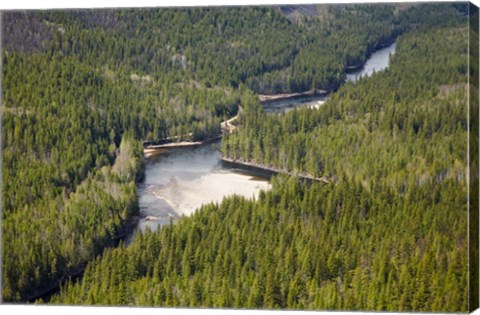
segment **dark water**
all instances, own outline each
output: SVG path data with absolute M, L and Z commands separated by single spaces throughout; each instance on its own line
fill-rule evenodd
M 221 146 L 220 140 L 213 144 L 207 144 L 195 147 L 175 148 L 164 150 L 160 154 L 152 156 L 146 160 L 145 181 L 137 186 L 141 217 L 135 230 L 127 239 L 127 243 L 131 241 L 138 230 L 153 229 L 177 220 L 183 216 L 188 216 L 203 204 L 214 202 L 220 202 L 224 197 L 235 194 L 255 198 L 261 189 L 266 190 L 271 188 L 268 175 L 256 173 L 229 166 L 221 161 L 221 154 L 214 148 Z M 270 114 L 287 112 L 295 108 L 302 107 L 319 108 L 325 101 L 328 96 L 306 96 L 294 99 L 274 101 L 264 105 L 265 111 Z M 388 66 L 390 54 L 394 53 L 396 45 L 392 44 L 372 54 L 364 67 L 347 75 L 347 81 L 355 81 L 362 76 L 369 76 L 375 71 L 381 71 Z

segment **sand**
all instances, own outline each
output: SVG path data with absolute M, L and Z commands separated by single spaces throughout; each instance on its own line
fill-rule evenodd
M 200 177 L 191 181 L 183 181 L 175 178 L 171 178 L 168 184 L 162 187 L 152 188 L 152 193 L 159 199 L 166 201 L 174 210 L 179 215 L 189 216 L 198 208 L 203 204 L 207 204 L 211 202 L 216 202 L 220 203 L 224 197 L 235 194 L 250 198 L 256 198 L 261 189 L 268 190 L 272 187 L 269 182 L 255 180 L 251 176 L 224 171 L 218 171 Z

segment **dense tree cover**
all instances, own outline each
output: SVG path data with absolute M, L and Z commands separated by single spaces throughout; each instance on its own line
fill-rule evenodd
M 289 66 L 282 69 L 268 72 L 259 76 L 248 78 L 245 83 L 254 91 L 269 94 L 273 94 L 288 91 L 294 92 L 320 89 L 329 91 L 336 90 L 345 79 L 345 68 L 361 66 L 373 51 L 382 45 L 390 43 L 401 33 L 408 31 L 433 27 L 457 25 L 463 23 L 462 19 L 457 19 L 461 14 L 458 10 L 465 10 L 466 4 L 460 4 L 456 6 L 437 4 L 426 5 L 403 8 L 400 4 L 395 6 L 372 4 L 374 5 L 330 6 L 319 13 L 320 19 L 312 19 L 304 20 L 304 26 L 308 29 L 305 44 L 298 52 Z
M 314 87 L 328 90 L 338 87 L 344 78 L 345 67 L 361 64 L 376 47 L 392 40 L 400 33 L 416 26 L 418 19 L 423 22 L 442 23 L 444 16 L 457 11 L 449 5 L 433 5 L 420 9 L 398 10 L 396 5 L 369 5 L 327 6 L 319 18 L 312 18 L 301 23 L 293 23 L 283 16 L 279 8 L 271 7 L 161 9 L 127 10 L 100 10 L 37 12 L 12 12 L 5 15 L 4 31 L 6 51 L 17 50 L 28 52 L 40 51 L 51 57 L 74 55 L 83 63 L 94 66 L 99 73 L 114 78 L 128 77 L 133 73 L 141 77 L 147 75 L 156 81 L 160 77 L 170 77 L 170 81 L 200 81 L 209 85 L 231 86 L 235 87 L 244 82 L 258 93 L 303 92 Z
M 33 213 L 44 214 L 44 218 L 55 230 L 58 223 L 55 219 L 47 220 L 49 211 L 58 210 L 63 195 L 70 195 L 92 173 L 114 162 L 122 134 L 130 129 L 134 139 L 153 140 L 179 134 L 178 139 L 188 138 L 199 139 L 213 137 L 219 134 L 221 120 L 234 114 L 241 98 L 233 89 L 201 88 L 193 84 L 154 82 L 146 77 L 129 76 L 122 79 L 107 78 L 93 68 L 78 61 L 77 56 L 51 57 L 40 53 L 4 52 L 3 77 L 4 96 L 2 136 L 3 140 L 3 196 L 2 200 L 4 240 L 6 244 L 15 244 L 9 240 L 17 237 L 7 220 L 14 220 L 16 227 L 29 226 Z M 44 286 L 45 281 L 20 285 L 12 284 L 21 280 L 18 275 L 9 271 L 17 266 L 16 261 L 25 259 L 25 272 L 33 272 L 37 265 L 26 261 L 27 256 L 9 246 L 5 246 L 6 251 L 12 249 L 11 260 L 5 260 L 5 264 L 13 263 L 8 267 L 3 268 L 5 286 L 12 285 L 12 290 L 4 290 L 4 299 L 25 299 L 26 290 L 36 292 L 34 284 Z M 42 242 L 31 233 L 23 244 L 32 251 L 41 251 Z M 20 294 L 9 295 L 16 288 L 22 288 Z M 53 237 L 52 242 L 61 240 Z M 140 149 L 138 157 L 143 156 Z
M 210 307 L 316 309 L 459 312 L 468 310 L 467 166 L 467 28 L 446 27 L 425 32 L 420 30 L 401 37 L 389 69 L 353 84 L 345 85 L 318 110 L 302 109 L 278 116 L 266 116 L 252 94 L 245 92 L 246 105 L 240 113 L 240 121 L 235 131 L 224 139 L 223 150 L 231 157 L 319 175 L 325 174 L 334 179 L 330 184 L 299 182 L 296 178 L 279 177 L 273 180 L 273 190 L 261 193 L 257 201 L 234 197 L 226 198 L 221 204 L 204 206 L 193 215 L 158 231 L 139 235 L 131 246 L 109 250 L 89 264 L 83 278 L 76 283 L 68 283 L 50 302 L 64 304 L 101 304 Z
M 84 117 L 91 115 L 92 124 L 96 124 L 93 133 L 104 138 L 108 141 L 112 140 L 118 145 L 121 134 L 126 130 L 134 130 L 136 138 L 144 140 L 154 140 L 179 135 L 187 139 L 191 138 L 190 133 L 196 129 L 200 139 L 219 135 L 219 121 L 235 114 L 240 100 L 240 95 L 228 87 L 222 88 L 218 87 L 206 88 L 204 84 L 193 81 L 177 81 L 171 76 L 163 76 L 155 79 L 151 76 L 130 72 L 122 74 L 106 66 L 95 68 L 82 62 L 78 56 L 59 57 L 38 53 L 25 54 L 5 52 L 4 57 L 4 104 L 7 112 L 22 114 L 33 112 L 38 115 L 50 115 L 52 119 L 61 114 L 70 116 L 77 115 L 74 110 Z M 56 141 L 46 134 L 43 141 Z M 53 131 L 53 137 L 59 137 Z
M 235 115 L 240 102 L 245 102 L 245 93 L 232 89 L 246 78 L 287 66 L 306 40 L 307 28 L 292 23 L 282 16 L 278 8 L 222 8 L 16 12 L 3 13 L 2 70 L 3 105 L 2 144 L 3 172 L 2 222 L 5 257 L 3 264 L 3 298 L 8 301 L 25 300 L 49 287 L 60 278 L 76 269 L 115 237 L 134 211 L 123 211 L 135 207 L 133 177 L 121 184 L 97 179 L 99 173 L 109 174 L 108 170 L 122 155 L 118 155 L 122 135 L 129 130 L 135 139 L 152 142 L 159 139 L 180 140 L 186 139 L 199 140 L 220 135 L 220 121 Z M 96 209 L 83 215 L 90 206 Z M 65 220 L 57 217 L 65 212 Z
M 309 186 L 300 183 L 294 178 L 278 178 L 271 192 L 261 193 L 258 202 L 237 197 L 226 198 L 221 205 L 206 205 L 193 215 L 153 233 L 148 231 L 138 236 L 131 246 L 106 251 L 104 255 L 89 264 L 82 280 L 75 284 L 67 283 L 51 303 L 106 305 L 147 305 L 164 306 L 317 309 L 452 311 L 467 310 L 466 270 L 465 257 L 467 249 L 466 232 L 466 205 L 464 195 L 457 193 L 466 189 L 457 181 L 449 178 L 441 189 L 434 183 L 430 183 L 409 192 L 401 199 L 387 185 L 373 193 L 366 190 L 360 182 L 341 180 L 334 185 L 313 184 Z
M 286 91 L 304 91 L 316 89 L 331 90 L 336 89 L 345 79 L 344 73 L 347 66 L 361 65 L 372 51 L 381 44 L 385 44 L 395 38 L 398 34 L 395 24 L 394 6 L 360 5 L 343 8 L 333 6 L 328 8 L 329 15 L 322 19 L 310 19 L 304 25 L 309 31 L 306 37 L 306 43 L 297 53 L 291 64 L 284 68 L 274 71 L 270 71 L 260 76 L 248 78 L 246 85 L 255 91 L 268 94 L 274 94 Z
M 134 211 L 126 210 L 138 208 L 132 175 L 123 185 L 112 184 L 114 199 L 108 189 L 104 193 L 98 192 L 103 185 L 95 179 L 97 173 L 113 164 L 118 156 L 122 135 L 129 130 L 132 134 L 131 141 L 164 139 L 175 135 L 178 140 L 216 137 L 220 132 L 220 121 L 235 114 L 241 96 L 231 88 L 207 87 L 202 83 L 191 80 L 181 81 L 174 70 L 163 75 L 144 74 L 141 69 L 107 61 L 112 51 L 101 49 L 103 39 L 116 40 L 105 35 L 115 24 L 108 19 L 110 13 L 98 15 L 93 11 L 87 14 L 68 12 L 5 13 L 4 34 L 8 34 L 4 40 L 3 65 L 3 104 L 2 145 L 3 173 L 2 222 L 4 250 L 9 253 L 3 261 L 3 298 L 8 301 L 26 300 L 50 287 L 60 278 L 75 271 L 114 239 L 123 229 Z M 79 188 L 89 201 L 74 205 Z M 135 159 L 142 159 L 141 147 L 134 147 Z M 61 220 L 57 213 L 63 213 L 65 208 L 69 209 L 67 217 Z M 90 24 L 102 21 L 104 29 Z M 85 214 L 86 210 L 95 205 L 94 210 Z
M 467 29 L 442 29 L 425 33 L 403 36 L 398 42 L 397 50 L 387 70 L 355 84 L 348 83 L 336 93 L 330 96 L 326 103 L 318 109 L 301 108 L 282 115 L 266 115 L 259 104 L 245 107 L 240 116 L 240 124 L 234 133 L 225 136 L 222 145 L 224 154 L 231 158 L 266 165 L 299 173 L 308 173 L 314 176 L 338 177 L 341 173 L 362 181 L 369 187 L 382 180 L 401 190 L 411 183 L 421 184 L 427 181 L 442 180 L 446 177 L 459 177 L 463 179 L 467 145 L 465 141 L 467 130 L 467 107 L 462 105 L 467 103 Z
M 59 280 L 79 271 L 84 264 L 125 231 L 131 217 L 138 209 L 134 182 L 142 177 L 142 149 L 139 141 L 203 139 L 219 136 L 219 122 L 236 114 L 240 103 L 246 107 L 240 131 L 227 140 L 232 149 L 248 129 L 259 125 L 249 119 L 257 101 L 249 88 L 261 93 L 301 91 L 313 88 L 334 89 L 342 81 L 345 67 L 363 60 L 377 46 L 406 30 L 411 22 L 405 15 L 422 15 L 422 20 L 429 21 L 436 12 L 457 12 L 448 5 L 427 7 L 433 14 L 425 15 L 420 7 L 399 11 L 395 5 L 344 6 L 327 9 L 320 19 L 311 19 L 293 23 L 283 16 L 278 8 L 222 8 L 16 12 L 3 13 L 2 85 L 3 90 L 2 121 L 2 201 L 3 299 L 7 301 L 24 301 L 55 285 Z M 319 160 L 311 156 L 312 170 L 320 166 L 322 173 L 337 176 L 335 166 L 327 163 L 320 154 Z M 419 112 L 431 105 L 447 104 L 462 93 L 458 90 L 430 103 L 419 102 Z M 459 143 L 447 140 L 444 144 L 447 152 L 453 146 L 456 153 Z M 344 181 L 351 183 L 356 180 L 351 168 Z M 455 181 L 452 172 L 436 178 Z M 392 185 L 404 179 L 401 175 L 390 177 Z M 418 85 L 416 93 L 423 96 L 426 87 Z M 330 113 L 338 121 L 342 117 L 331 107 Z M 439 120 L 431 135 L 437 135 Z M 323 120 L 312 115 L 314 124 Z M 461 134 L 461 125 L 452 127 Z M 453 109 L 453 114 L 459 115 L 460 109 Z M 439 170 L 448 160 L 440 161 Z M 378 19 L 384 19 L 381 28 Z M 432 177 L 428 172 L 426 182 Z
M 470 150 L 469 155 L 469 181 L 470 185 L 469 224 L 469 267 L 470 274 L 469 283 L 470 296 L 469 303 L 469 311 L 473 311 L 479 307 L 479 240 L 480 236 L 479 229 L 479 181 L 479 153 L 480 149 L 478 137 L 474 136 L 479 134 L 479 125 L 478 121 L 479 113 L 479 61 L 480 57 L 479 52 L 479 8 L 470 3 L 469 6 L 469 15 L 470 19 L 469 24 L 469 85 L 469 109 L 470 129 L 469 146 Z
M 138 206 L 135 183 L 139 176 L 143 176 L 143 151 L 139 143 L 130 135 L 122 138 L 113 167 L 107 164 L 96 171 L 92 171 L 76 188 L 75 192 L 69 194 L 67 186 L 54 186 L 50 192 L 48 182 L 38 184 L 33 180 L 31 190 L 21 187 L 17 188 L 19 194 L 24 192 L 35 193 L 34 188 L 38 186 L 45 195 L 37 196 L 27 196 L 12 194 L 29 202 L 19 207 L 3 208 L 2 234 L 4 251 L 2 269 L 3 275 L 3 299 L 10 301 L 18 301 L 48 289 L 66 274 L 72 274 L 78 272 L 86 262 L 97 255 L 116 238 L 124 233 L 129 218 L 138 211 Z M 26 176 L 34 176 L 42 172 L 57 171 L 49 164 L 43 167 L 34 164 Z M 4 184 L 5 190 L 10 189 L 11 182 L 7 180 Z M 40 175 L 35 178 L 48 179 Z

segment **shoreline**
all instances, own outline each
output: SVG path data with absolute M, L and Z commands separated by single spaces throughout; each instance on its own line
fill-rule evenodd
M 292 93 L 272 94 L 273 95 L 258 94 L 259 101 L 263 104 L 267 104 L 271 102 L 282 100 L 286 100 L 298 98 L 306 96 L 325 96 L 329 94 L 329 91 L 323 90 L 317 89 L 319 90 Z
M 215 141 L 221 139 L 222 135 L 220 135 L 216 137 L 203 140 L 195 141 L 189 141 L 171 142 L 158 145 L 150 145 L 146 146 L 143 150 L 145 159 L 146 158 L 148 158 L 153 155 L 157 152 L 161 153 L 162 149 L 178 148 L 183 147 L 187 147 L 198 146 L 210 143 Z
M 345 72 L 346 74 L 350 74 L 352 72 L 357 71 L 363 68 L 364 67 L 366 62 L 362 63 L 360 63 L 355 65 L 345 66 Z
M 345 68 L 345 72 L 346 74 L 350 74 L 363 68 L 368 60 L 370 59 L 371 55 L 378 51 L 394 44 L 395 43 L 397 38 L 392 39 L 394 40 L 389 40 L 384 43 L 378 44 L 371 52 L 367 54 L 366 59 L 363 63 L 360 63 L 352 65 L 346 65 Z
M 326 90 L 318 89 L 314 91 L 311 90 L 302 92 L 289 93 L 271 94 L 258 94 L 259 101 L 263 104 L 267 104 L 271 102 L 282 100 L 286 100 L 298 98 L 306 96 L 325 96 L 332 92 Z M 390 39 L 385 42 L 377 44 L 373 50 L 368 53 L 364 62 L 352 65 L 345 65 L 344 69 L 346 74 L 357 71 L 363 68 L 368 60 L 369 60 L 372 54 L 384 48 L 394 44 L 398 37 L 394 37 L 396 38 Z
M 180 137 L 174 136 L 155 141 L 142 141 L 143 146 L 144 158 L 148 158 L 158 153 L 162 153 L 162 149 L 166 149 L 186 147 L 199 146 L 213 142 L 222 138 L 222 134 L 215 137 L 203 140 L 193 141 L 181 141 L 177 142 L 171 141 Z M 319 90 L 292 93 L 288 93 L 269 95 L 263 95 L 259 94 L 258 97 L 262 105 L 266 105 L 273 102 L 283 100 L 287 100 L 304 97 L 324 96 L 328 95 L 331 91 L 322 90 L 318 89 Z M 239 115 L 238 114 L 220 123 L 220 127 L 222 131 L 231 133 L 238 127 L 232 124 L 232 122 L 238 119 Z M 144 145 L 147 143 L 153 143 L 157 142 L 162 144 L 152 144 Z
M 221 161 L 231 165 L 235 165 L 244 167 L 248 169 L 252 169 L 270 173 L 272 174 L 285 174 L 299 178 L 305 179 L 309 180 L 322 182 L 327 184 L 331 182 L 325 177 L 315 177 L 309 174 L 296 174 L 276 168 L 260 164 L 249 162 L 245 162 L 237 159 L 233 159 L 223 156 L 222 155 Z

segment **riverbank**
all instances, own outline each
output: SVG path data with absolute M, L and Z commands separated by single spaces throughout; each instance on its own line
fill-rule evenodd
M 325 90 L 322 90 L 318 89 L 314 91 L 299 92 L 293 93 L 274 94 L 272 95 L 263 95 L 259 94 L 258 96 L 261 103 L 263 104 L 267 104 L 271 102 L 282 100 L 286 100 L 293 99 L 301 97 L 310 96 L 324 96 L 328 94 L 329 92 Z
M 144 147 L 144 158 L 148 158 L 157 153 L 159 153 L 163 152 L 163 149 L 175 148 L 184 147 L 188 147 L 197 146 L 210 143 L 218 140 L 221 139 L 221 135 L 218 136 L 213 138 L 197 141 L 188 141 L 172 142 L 156 145 L 151 145 Z
M 310 174 L 303 173 L 297 174 L 280 169 L 264 165 L 251 162 L 247 162 L 236 159 L 226 158 L 228 157 L 221 157 L 222 162 L 232 165 L 254 170 L 272 173 L 273 174 L 284 174 L 300 178 L 309 180 L 322 182 L 326 184 L 330 182 L 326 177 L 316 177 Z
M 262 104 L 267 104 L 271 102 L 283 100 L 288 100 L 308 96 L 327 96 L 331 91 L 326 90 L 318 89 L 314 91 L 311 90 L 303 92 L 289 93 L 274 94 L 268 95 L 259 94 L 258 97 Z M 344 69 L 346 74 L 351 74 L 349 73 L 355 72 L 363 68 L 366 64 L 373 54 L 387 47 L 393 45 L 396 41 L 396 37 L 385 42 L 379 44 L 372 50 L 368 52 L 364 62 L 352 65 L 345 65 Z
M 163 153 L 165 149 L 199 146 L 213 142 L 222 138 L 222 134 L 216 137 L 197 141 L 175 141 L 181 138 L 180 136 L 174 136 L 154 141 L 143 141 L 142 143 L 144 147 L 144 157 L 147 158 Z M 270 95 L 258 95 L 260 101 L 264 106 L 274 102 L 286 100 L 291 100 L 304 97 L 323 96 L 328 95 L 329 91 L 317 89 L 318 90 L 293 93 L 289 93 Z M 237 127 L 233 122 L 239 118 L 238 114 L 233 117 L 221 122 L 220 125 L 222 132 L 233 133 Z M 312 108 L 319 108 L 323 103 L 313 105 Z M 238 111 L 242 110 L 241 105 Z M 152 143 L 160 143 L 158 144 L 150 144 Z M 191 136 L 191 132 L 190 134 L 187 136 Z
M 353 72 L 359 70 L 363 67 L 364 67 L 364 66 L 366 62 L 362 62 L 364 63 L 361 63 L 353 65 L 345 66 L 345 71 L 347 74 L 351 72 Z
M 144 145 L 149 142 L 143 142 L 144 146 L 144 157 L 148 158 L 154 155 L 164 153 L 163 149 L 167 149 L 183 147 L 188 147 L 197 146 L 210 143 L 215 141 L 221 139 L 222 135 L 218 135 L 220 136 L 203 140 L 195 141 L 180 141 L 176 142 L 172 141 L 179 138 L 178 136 L 170 137 L 157 141 L 163 143 L 156 145 Z M 235 130 L 237 126 L 232 123 L 239 118 L 238 114 L 233 117 L 220 123 L 220 127 L 222 131 L 231 133 Z
M 372 55 L 378 51 L 392 45 L 396 42 L 396 38 L 395 38 L 386 42 L 378 44 L 373 50 L 368 53 L 367 54 L 365 61 L 357 64 L 351 65 L 347 65 L 345 66 L 345 70 L 346 74 L 357 71 L 363 68 Z

